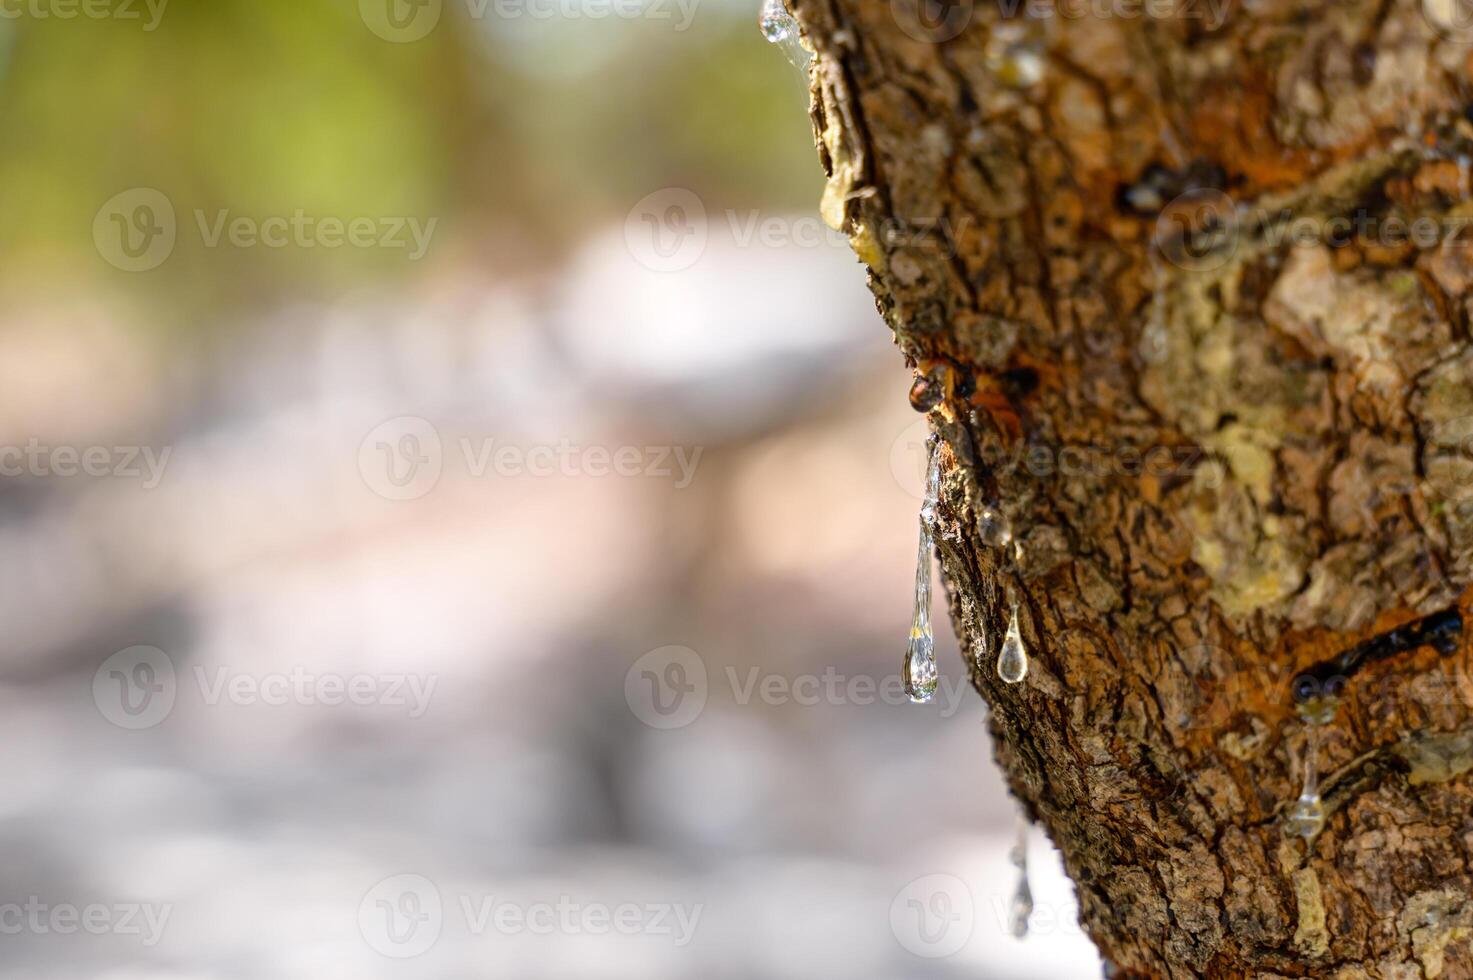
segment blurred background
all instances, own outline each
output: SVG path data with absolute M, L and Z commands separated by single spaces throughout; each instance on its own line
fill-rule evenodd
M 758 33 L 755 3 L 722 0 L 0 0 L 0 754 L 0 976 L 67 978 L 1054 978 L 1099 975 L 1056 858 L 1040 831 L 1029 838 L 1035 908 L 1028 940 L 1008 932 L 1015 818 L 938 596 L 941 690 L 930 706 L 905 703 L 897 675 L 909 621 L 926 428 L 906 403 L 907 375 L 847 244 L 816 216 L 821 184 L 800 69 Z

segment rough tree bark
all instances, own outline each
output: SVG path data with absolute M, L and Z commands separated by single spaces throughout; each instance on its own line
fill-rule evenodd
M 848 232 L 902 353 L 946 393 L 931 417 L 943 439 L 944 487 L 938 545 L 954 626 L 991 714 L 997 756 L 1017 796 L 1050 833 L 1077 884 L 1083 924 L 1121 974 L 1169 977 L 1473 977 L 1473 691 L 1466 635 L 1450 657 L 1421 647 L 1353 677 L 1320 754 L 1329 822 L 1312 844 L 1284 835 L 1280 815 L 1297 794 L 1305 733 L 1288 690 L 1295 672 L 1398 624 L 1460 603 L 1473 575 L 1473 344 L 1473 233 L 1448 235 L 1470 216 L 1470 44 L 1458 0 L 1178 0 L 1175 6 L 1059 2 L 1054 16 L 1010 18 L 997 0 L 795 0 L 793 8 L 814 51 L 812 113 L 828 184 L 821 209 Z M 1024 684 L 1004 686 L 991 668 L 1014 595 L 1033 664 Z M 1024 546 L 1020 562 L 982 541 L 979 515 L 1001 501 Z

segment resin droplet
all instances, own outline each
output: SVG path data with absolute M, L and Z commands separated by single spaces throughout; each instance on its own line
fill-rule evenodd
M 759 17 L 759 27 L 764 37 L 771 43 L 778 43 L 788 39 L 796 30 L 796 22 L 781 0 L 764 0 Z
M 919 412 L 928 412 L 940 404 L 945 395 L 944 383 L 937 370 L 928 373 L 918 374 L 915 378 L 908 397 L 912 408 Z
M 1014 22 L 1001 24 L 995 27 L 985 49 L 986 65 L 1001 84 L 1015 88 L 1029 88 L 1043 79 L 1045 65 L 1042 40 L 1022 24 Z
M 978 516 L 978 534 L 983 544 L 988 547 L 1004 548 L 1012 541 L 1012 531 L 1009 521 L 1001 511 L 992 507 L 985 507 Z
M 927 479 L 926 496 L 920 512 L 914 612 L 902 673 L 906 694 L 914 703 L 926 703 L 933 697 L 938 684 L 938 671 L 934 653 L 934 638 L 929 619 L 933 534 L 932 525 L 936 518 L 940 487 L 940 458 L 933 439 Z
M 927 703 L 933 698 L 938 685 L 938 669 L 934 654 L 934 636 L 929 626 L 912 627 L 903 673 L 904 683 L 907 695 L 913 703 Z
M 1311 723 L 1308 727 L 1304 759 L 1304 783 L 1300 796 L 1285 816 L 1284 827 L 1286 834 L 1310 840 L 1319 834 L 1325 825 L 1325 813 L 1318 786 L 1318 773 L 1319 725 Z
M 1015 603 L 1005 638 L 1001 646 L 997 664 L 997 673 L 1005 683 L 1014 684 L 1022 682 L 1026 676 L 1029 665 L 1027 652 L 1020 633 L 1017 608 Z
M 1017 840 L 1010 852 L 1010 859 L 1019 872 L 1018 883 L 1009 906 L 1009 925 L 1012 935 L 1021 939 L 1028 934 L 1029 922 L 1034 906 L 1028 874 L 1027 857 L 1027 822 L 1020 820 Z
M 1169 348 L 1169 337 L 1166 322 L 1167 291 L 1169 286 L 1169 279 L 1158 250 L 1153 249 L 1150 256 L 1151 296 L 1147 323 L 1140 337 L 1140 355 L 1143 362 L 1149 365 L 1159 365 L 1167 359 Z

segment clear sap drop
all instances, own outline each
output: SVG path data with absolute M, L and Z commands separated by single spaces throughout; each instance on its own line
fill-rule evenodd
M 1027 823 L 1020 820 L 1017 840 L 1010 853 L 1010 859 L 1019 872 L 1018 882 L 1009 906 L 1009 927 L 1013 936 L 1022 939 L 1028 934 L 1029 922 L 1034 906 L 1028 874 L 1027 853 Z
M 1010 903 L 1009 915 L 1010 927 L 1013 936 L 1020 939 L 1026 937 L 1029 927 L 1029 922 L 1034 906 L 1029 883 L 1025 872 L 1019 881 L 1017 889 Z
M 938 687 L 938 670 L 934 654 L 934 637 L 928 624 L 921 628 L 913 628 L 908 647 L 903 670 L 903 677 L 906 694 L 913 703 L 925 703 L 930 701 Z
M 997 80 L 1003 85 L 1014 88 L 1028 88 L 1041 81 L 1046 70 L 1042 40 L 1025 24 L 1012 22 L 996 25 L 984 49 L 987 66 Z
M 926 494 L 919 518 L 919 532 L 913 618 L 902 673 L 905 691 L 910 700 L 916 703 L 926 703 L 934 696 L 938 683 L 938 671 L 934 653 L 934 638 L 929 619 L 931 580 L 932 525 L 935 520 L 940 488 L 940 463 L 938 449 L 933 443 L 928 470 Z
M 1001 647 L 997 663 L 997 673 L 1005 683 L 1014 684 L 1022 682 L 1026 676 L 1029 665 L 1027 652 L 1020 633 L 1016 604 L 1013 609 L 1006 635 Z
M 1012 531 L 1009 521 L 1001 511 L 993 507 L 986 507 L 980 512 L 978 520 L 978 533 L 983 544 L 991 548 L 1005 548 L 1012 540 Z
M 1290 809 L 1285 818 L 1285 832 L 1291 836 L 1298 836 L 1309 840 L 1318 835 L 1323 829 L 1325 822 L 1325 813 L 1322 800 L 1317 793 L 1309 795 L 1302 795 Z
M 759 15 L 759 27 L 765 39 L 772 43 L 780 43 L 792 36 L 796 30 L 796 22 L 781 0 L 764 0 Z
M 1311 840 L 1323 830 L 1326 820 L 1324 808 L 1318 786 L 1318 757 L 1320 724 L 1310 723 L 1308 728 L 1304 762 L 1304 781 L 1300 796 L 1288 811 L 1284 819 L 1285 834 L 1302 837 L 1307 841 Z

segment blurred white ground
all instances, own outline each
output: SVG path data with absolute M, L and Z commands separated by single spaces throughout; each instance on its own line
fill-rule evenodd
M 590 243 L 556 282 L 349 299 L 242 326 L 230 347 L 157 360 L 141 354 L 98 299 L 18 313 L 0 329 L 0 444 L 168 450 L 159 477 L 24 475 L 0 479 L 0 757 L 0 977 L 233 978 L 1040 978 L 1098 977 L 1099 961 L 1074 920 L 1072 892 L 1041 832 L 1033 834 L 1034 937 L 1020 943 L 1006 933 L 1013 814 L 938 598 L 942 693 L 930 707 L 887 702 L 908 625 L 918 483 L 905 469 L 918 433 L 902 370 L 851 255 L 839 248 L 742 248 L 714 234 L 699 262 L 681 273 L 656 273 L 635 262 L 615 231 Z M 704 672 L 703 709 L 676 728 L 631 701 L 641 656 L 671 645 L 691 650 Z M 168 671 L 100 667 L 139 644 L 162 652 Z M 157 937 L 124 928 L 136 925 L 165 916 Z M 682 486 L 674 449 L 696 461 Z

